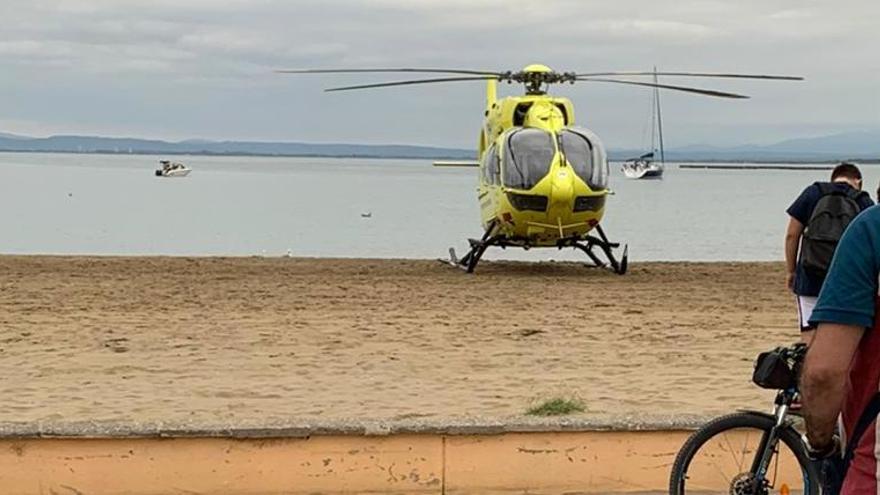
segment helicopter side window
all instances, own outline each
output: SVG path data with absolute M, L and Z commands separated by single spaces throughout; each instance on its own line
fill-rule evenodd
M 498 154 L 496 149 L 494 145 L 490 149 L 489 153 L 488 170 L 490 175 L 489 182 L 494 185 L 498 184 L 500 181 L 500 167 Z
M 482 171 L 485 183 L 494 185 L 499 183 L 499 160 L 495 145 L 492 145 L 486 152 L 483 158 Z
M 606 152 L 598 136 L 588 129 L 576 127 L 564 129 L 560 134 L 560 149 L 579 177 L 585 181 L 594 191 L 608 188 L 609 170 Z
M 549 171 L 556 151 L 551 136 L 548 132 L 537 129 L 526 128 L 514 131 L 507 136 L 502 170 L 504 184 L 508 187 L 520 189 L 532 189 Z
M 563 116 L 563 121 L 565 125 L 568 125 L 569 123 L 568 113 L 564 105 L 560 103 L 557 103 L 556 106 L 559 109 Z
M 559 140 L 560 150 L 578 177 L 588 184 L 591 182 L 591 178 L 593 165 L 592 155 L 593 153 L 592 144 L 582 135 L 569 130 L 563 130 L 559 135 Z
M 514 111 L 512 120 L 514 126 L 522 126 L 525 120 L 525 118 L 532 104 L 531 102 L 525 102 L 517 105 Z

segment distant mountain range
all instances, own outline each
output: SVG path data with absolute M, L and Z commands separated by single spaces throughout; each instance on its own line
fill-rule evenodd
M 470 159 L 474 157 L 474 150 L 468 150 L 433 147 L 402 145 L 317 144 L 289 142 L 260 142 L 189 140 L 177 142 L 131 138 L 114 138 L 87 136 L 53 136 L 45 138 L 36 138 L 0 133 L 0 151 L 31 152 L 112 153 L 129 154 L 165 154 L 288 156 L 366 157 L 389 158 L 439 158 Z
M 173 155 L 179 154 L 275 156 L 315 156 L 338 157 L 444 159 L 474 159 L 474 149 L 464 149 L 403 145 L 317 144 L 309 143 L 188 140 L 177 142 L 131 138 L 114 138 L 70 135 L 39 138 L 0 133 L 0 151 L 21 152 L 117 153 Z M 850 160 L 865 162 L 880 162 L 880 131 L 872 132 L 865 131 L 838 134 L 820 137 L 792 139 L 769 145 L 747 145 L 728 147 L 693 145 L 666 150 L 666 161 L 827 161 Z M 611 159 L 620 160 L 640 155 L 644 150 L 610 150 Z
M 819 137 L 791 139 L 768 145 L 744 145 L 732 147 L 688 146 L 674 149 L 667 153 L 667 158 L 673 160 L 723 160 L 746 161 L 833 161 L 848 160 L 864 162 L 880 162 L 880 131 L 873 132 L 863 131 L 837 134 Z
M 0 132 L 0 138 L 13 139 L 33 139 L 31 138 L 25 137 L 7 133 Z

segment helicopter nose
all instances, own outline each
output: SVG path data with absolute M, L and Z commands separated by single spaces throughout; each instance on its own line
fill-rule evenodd
M 554 172 L 549 203 L 552 210 L 570 210 L 572 204 L 574 193 L 574 178 L 571 170 L 561 169 Z

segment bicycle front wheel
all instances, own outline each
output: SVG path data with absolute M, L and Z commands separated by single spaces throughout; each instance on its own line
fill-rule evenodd
M 710 422 L 694 433 L 685 443 L 677 455 L 670 478 L 670 495 L 718 494 L 745 495 L 793 494 L 818 495 L 819 491 L 815 469 L 809 462 L 803 443 L 795 430 L 787 425 L 777 429 L 775 438 L 771 438 L 771 431 L 776 422 L 774 418 L 754 413 L 744 412 L 721 417 Z

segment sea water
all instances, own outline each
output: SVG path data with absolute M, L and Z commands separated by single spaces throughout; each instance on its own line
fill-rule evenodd
M 202 255 L 415 258 L 446 257 L 449 246 L 465 253 L 468 238 L 481 236 L 475 168 L 433 168 L 429 160 L 262 157 L 236 157 L 12 153 L 0 153 L 0 254 Z M 698 170 L 668 164 L 663 180 L 626 180 L 616 164 L 612 164 L 611 189 L 602 225 L 611 240 L 629 244 L 630 260 L 782 260 L 783 237 L 788 217 L 784 211 L 806 184 L 829 177 L 828 170 Z M 486 259 L 573 260 L 585 258 L 571 249 L 489 250 Z M 182 161 L 194 170 L 186 178 L 160 178 L 153 175 L 161 157 Z M 873 192 L 880 178 L 880 169 L 864 166 L 865 186 Z

